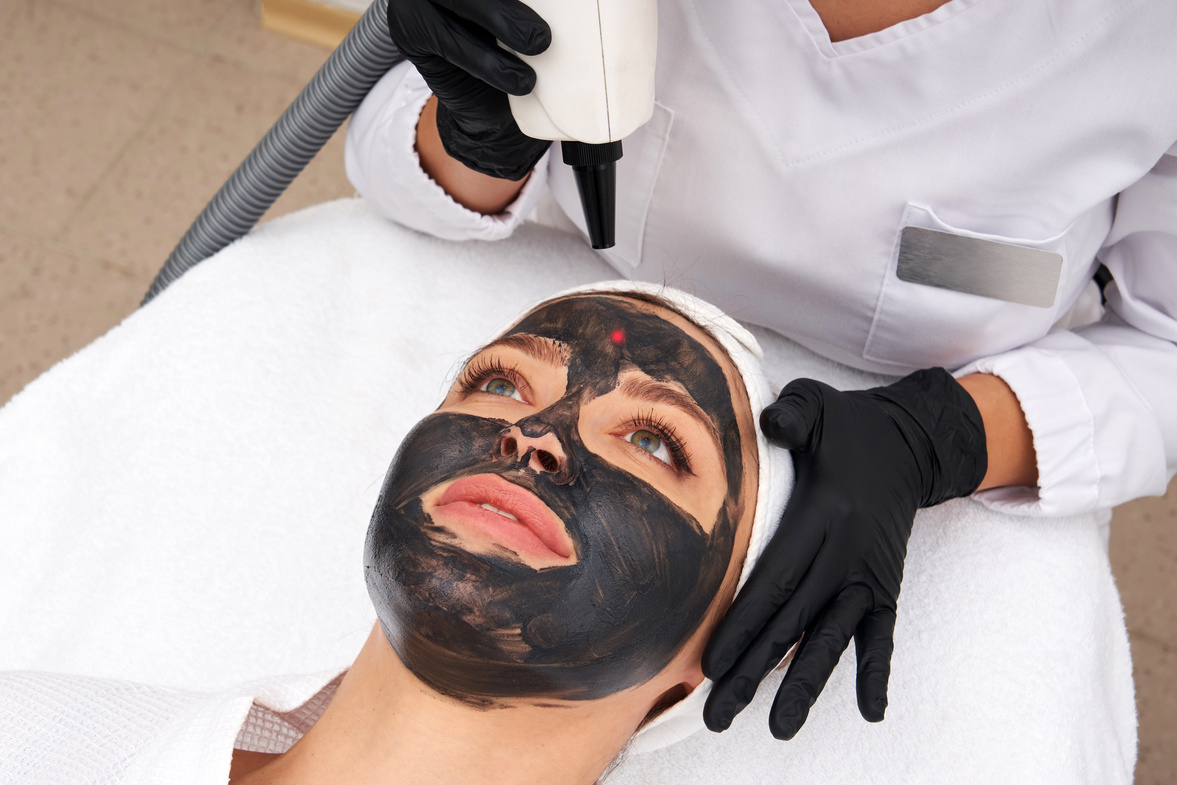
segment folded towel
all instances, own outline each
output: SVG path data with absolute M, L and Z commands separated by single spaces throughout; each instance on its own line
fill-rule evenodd
M 387 465 L 406 430 L 436 405 L 460 361 L 526 305 L 560 289 L 617 275 L 575 237 L 529 225 L 505 242 L 454 244 L 416 234 L 377 218 L 360 200 L 342 200 L 273 221 L 209 260 L 105 336 L 37 379 L 0 412 L 0 667 L 48 670 L 212 691 L 274 674 L 327 670 L 350 664 L 374 621 L 361 570 L 364 533 Z M 763 684 L 757 699 L 726 734 L 701 733 L 659 752 L 626 755 L 609 783 L 822 782 L 1131 783 L 1136 751 L 1135 711 L 1126 630 L 1107 556 L 1107 515 L 1048 520 L 1016 518 L 959 499 L 919 514 L 913 531 L 900 603 L 887 720 L 872 726 L 856 715 L 853 652 L 848 650 L 798 736 L 786 744 L 768 736 L 766 716 L 779 673 Z M 866 387 L 886 380 L 829 362 L 768 331 L 756 328 L 774 384 L 807 375 L 843 388 Z

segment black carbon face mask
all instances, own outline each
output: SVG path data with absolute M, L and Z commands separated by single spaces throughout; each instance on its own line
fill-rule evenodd
M 561 400 L 516 422 L 441 411 L 425 418 L 404 441 L 387 474 L 368 532 L 365 556 L 366 582 L 385 634 L 404 664 L 420 679 L 438 692 L 481 706 L 506 698 L 596 699 L 642 683 L 662 671 L 698 626 L 718 591 L 732 555 L 743 470 L 738 424 L 724 371 L 703 346 L 673 324 L 620 299 L 589 296 L 559 301 L 533 312 L 506 334 L 529 334 L 558 341 L 569 352 L 567 389 Z M 586 447 L 577 430 L 582 405 L 617 388 L 621 371 L 635 367 L 656 380 L 680 383 L 715 424 L 727 478 L 726 495 L 711 532 L 653 486 L 602 459 Z M 504 556 L 468 553 L 425 513 L 422 496 L 443 483 L 476 475 L 494 475 L 535 494 L 563 523 L 574 545 L 575 564 L 536 569 Z M 505 433 L 513 424 L 530 439 L 554 433 L 566 458 L 559 470 L 536 472 L 524 457 L 502 447 Z

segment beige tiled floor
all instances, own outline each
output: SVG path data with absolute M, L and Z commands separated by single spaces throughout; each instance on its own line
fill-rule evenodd
M 34 377 L 100 335 L 135 308 L 160 265 L 196 214 L 327 56 L 327 52 L 261 31 L 255 0 L 0 0 L 0 404 Z M 1170 741 L 1177 722 L 1177 489 L 1162 499 L 1145 499 L 1118 509 L 1113 526 L 1112 561 L 1123 595 L 1136 665 L 1141 747 L 1136 782 L 1149 785 L 1177 781 L 1177 752 Z M 338 134 L 271 212 L 271 216 L 353 192 L 343 173 L 341 140 Z
M 160 265 L 201 208 L 326 58 L 327 51 L 261 31 L 259 6 L 245 0 L 0 0 L 0 255 L 0 402 L 7 400 L 35 376 L 107 330 L 135 308 Z M 337 135 L 275 206 L 268 217 L 353 192 L 342 170 L 342 135 Z

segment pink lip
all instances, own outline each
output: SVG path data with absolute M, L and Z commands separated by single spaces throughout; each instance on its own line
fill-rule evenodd
M 443 493 L 436 506 L 459 516 L 502 543 L 531 555 L 546 556 L 554 554 L 563 559 L 571 557 L 573 553 L 572 543 L 563 524 L 555 514 L 534 494 L 496 475 L 484 474 L 464 478 L 454 482 Z M 516 521 L 480 506 L 487 504 L 513 516 Z

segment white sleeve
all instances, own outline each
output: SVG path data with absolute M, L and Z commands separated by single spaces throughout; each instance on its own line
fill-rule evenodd
M 1115 278 L 1105 291 L 1107 302 L 1103 320 L 1075 331 L 1059 330 L 1016 350 L 976 361 L 957 373 L 984 372 L 1002 377 L 1017 395 L 1033 435 L 1039 473 L 1039 488 L 998 488 L 977 493 L 974 497 L 992 508 L 1016 514 L 1058 516 L 1111 507 L 1144 495 L 1162 495 L 1177 469 L 1177 148 L 1175 144 L 1147 175 L 1119 195 L 1113 224 L 1099 257 Z
M 417 122 L 431 91 L 413 65 L 406 61 L 392 68 L 371 90 L 353 116 L 347 132 L 345 148 L 345 162 L 348 178 L 360 194 L 382 215 L 404 226 L 448 240 L 495 240 L 507 237 L 534 208 L 547 182 L 547 167 L 550 151 L 541 158 L 518 197 L 499 215 L 486 215 L 467 209 L 455 201 L 423 171 L 415 147 Z

